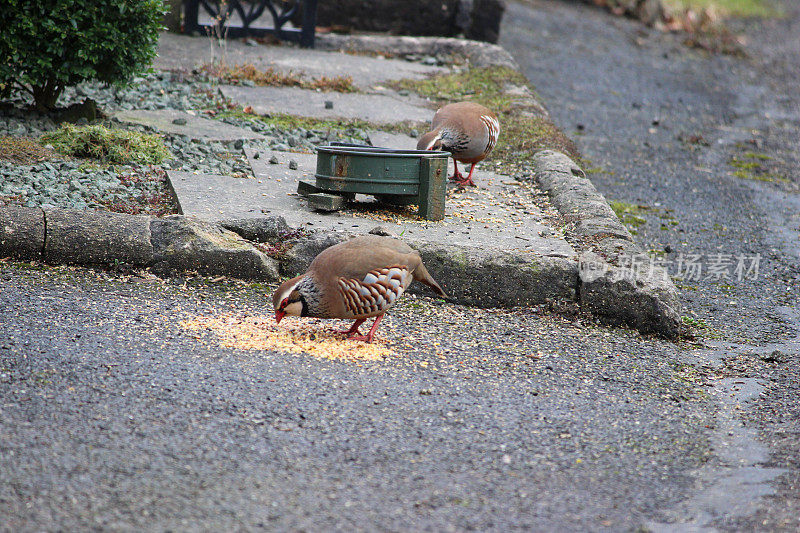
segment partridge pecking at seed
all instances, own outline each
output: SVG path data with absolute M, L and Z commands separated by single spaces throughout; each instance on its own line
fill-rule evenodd
M 427 271 L 418 253 L 403 242 L 394 238 L 377 236 L 361 236 L 328 248 L 322 252 L 312 261 L 307 272 L 283 283 L 273 295 L 276 323 L 286 315 L 323 318 L 355 319 L 350 330 L 343 331 L 349 338 L 371 342 L 385 312 L 390 309 L 411 283 L 416 280 L 432 288 L 438 295 L 446 297 L 445 293 Z M 359 326 L 369 317 L 377 317 L 367 335 L 359 333 Z
M 471 102 L 459 102 L 446 105 L 437 111 L 432 120 L 432 130 L 420 137 L 417 146 L 417 150 L 443 150 L 451 153 L 454 161 L 454 174 L 449 178 L 461 186 L 469 185 L 475 186 L 472 176 L 476 164 L 486 158 L 496 144 L 500 133 L 500 126 L 496 115 L 484 106 Z M 464 177 L 458 170 L 457 162 L 472 164 L 468 176 Z

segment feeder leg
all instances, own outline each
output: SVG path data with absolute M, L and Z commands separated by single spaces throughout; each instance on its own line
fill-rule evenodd
M 419 185 L 419 196 L 418 200 L 419 210 L 419 215 L 426 219 L 436 221 L 444 219 L 445 210 L 447 162 L 447 157 L 426 158 L 420 159 Z

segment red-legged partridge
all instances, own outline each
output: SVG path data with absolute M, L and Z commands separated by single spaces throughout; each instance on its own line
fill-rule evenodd
M 323 318 L 354 319 L 352 327 L 344 332 L 351 338 L 371 342 L 384 314 L 397 300 L 414 279 L 429 286 L 439 295 L 446 297 L 445 293 L 424 267 L 419 253 L 401 241 L 393 238 L 377 236 L 361 236 L 328 248 L 322 252 L 312 261 L 307 272 L 283 283 L 272 296 L 277 323 L 286 315 Z M 360 334 L 359 327 L 369 317 L 376 317 L 374 324 L 366 336 Z
M 437 111 L 432 120 L 432 130 L 420 137 L 417 146 L 417 150 L 443 150 L 452 153 L 455 170 L 450 179 L 462 186 L 467 185 L 475 186 L 472 176 L 475 165 L 486 157 L 496 145 L 500 131 L 499 122 L 495 114 L 484 106 L 471 102 L 459 102 L 446 105 Z M 472 164 L 466 178 L 458 171 L 457 162 Z

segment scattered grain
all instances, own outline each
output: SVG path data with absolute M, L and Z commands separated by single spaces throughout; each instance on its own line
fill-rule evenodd
M 367 361 L 382 360 L 395 354 L 381 342 L 377 340 L 371 344 L 360 341 L 346 339 L 343 335 L 314 325 L 303 324 L 290 317 L 285 318 L 282 324 L 276 324 L 271 316 L 255 315 L 251 316 L 229 313 L 210 316 L 199 316 L 181 321 L 179 325 L 186 330 L 194 332 L 200 338 L 210 335 L 223 347 L 241 350 L 266 350 L 293 353 L 303 353 L 322 359 L 353 361 Z

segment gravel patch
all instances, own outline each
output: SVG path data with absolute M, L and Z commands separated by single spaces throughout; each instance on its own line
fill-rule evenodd
M 165 173 L 155 168 L 128 166 L 100 168 L 75 161 L 48 161 L 31 165 L 21 165 L 0 161 L 0 175 L 2 179 L 0 186 L 0 205 L 18 205 L 30 207 L 86 209 L 103 209 L 134 214 L 142 213 L 158 215 L 175 213 L 173 203 L 165 198 L 167 187 Z
M 143 167 L 128 165 L 99 167 L 65 158 L 57 158 L 38 164 L 15 164 L 0 154 L 0 204 L 11 204 L 31 207 L 94 208 L 153 214 L 175 213 L 176 209 L 162 176 L 165 169 L 248 178 L 254 177 L 243 151 L 246 144 L 260 151 L 276 150 L 281 151 L 312 152 L 315 146 L 335 141 L 362 142 L 367 138 L 367 132 L 359 128 L 329 129 L 283 128 L 260 120 L 229 116 L 214 117 L 222 111 L 237 109 L 237 105 L 220 97 L 217 83 L 204 78 L 177 72 L 159 72 L 135 78 L 129 86 L 118 87 L 88 82 L 66 89 L 59 102 L 62 108 L 92 98 L 105 115 L 121 110 L 140 109 L 147 110 L 174 109 L 183 111 L 208 110 L 209 117 L 265 135 L 266 140 L 237 140 L 226 142 L 197 140 L 181 135 L 161 134 L 164 142 L 172 157 L 160 166 Z M 0 135 L 34 140 L 43 134 L 58 128 L 57 122 L 50 116 L 27 110 L 30 101 L 26 95 L 18 94 L 11 99 L 11 106 L 0 107 Z M 106 126 L 153 133 L 152 128 L 106 120 Z

